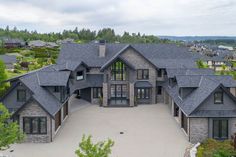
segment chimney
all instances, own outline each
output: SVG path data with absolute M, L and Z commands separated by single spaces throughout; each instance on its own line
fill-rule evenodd
M 100 40 L 99 43 L 99 57 L 105 57 L 106 53 L 106 41 L 104 40 Z

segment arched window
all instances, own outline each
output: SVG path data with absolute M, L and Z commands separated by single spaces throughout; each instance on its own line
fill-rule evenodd
M 120 60 L 116 61 L 116 62 L 112 64 L 111 69 L 111 80 L 123 81 L 126 80 L 126 65 L 121 61 Z

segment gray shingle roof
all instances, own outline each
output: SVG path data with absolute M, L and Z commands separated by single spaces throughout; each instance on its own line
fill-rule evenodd
M 0 55 L 0 60 L 1 60 L 6 64 L 12 64 L 17 62 L 16 56 L 12 55 Z
M 218 88 L 221 88 L 227 92 L 228 91 L 224 88 L 227 87 L 234 87 L 236 82 L 235 80 L 233 80 L 231 76 L 227 76 L 207 75 L 198 76 L 194 75 L 187 75 L 183 76 L 180 75 L 176 77 L 177 79 L 177 84 L 173 88 L 169 87 L 167 81 L 164 85 L 164 87 L 169 94 L 177 105 L 181 108 L 186 115 L 191 116 L 199 116 L 203 116 L 203 113 L 197 112 L 199 113 L 195 113 L 195 109 L 199 107 L 202 103 L 207 98 Z M 187 86 L 191 87 L 191 86 L 196 88 L 185 98 L 180 98 L 179 93 L 179 88 L 182 87 L 189 87 Z M 212 110 L 210 114 L 209 112 L 209 117 L 213 112 Z M 213 113 L 215 114 L 220 114 L 219 111 L 218 113 Z M 221 114 L 225 113 L 227 112 L 221 112 Z M 208 112 L 203 112 L 206 113 Z
M 196 75 L 198 76 L 194 75 L 180 75 L 176 76 L 176 79 L 179 87 L 199 87 L 202 77 L 203 76 Z
M 178 75 L 214 75 L 214 70 L 210 69 L 206 69 L 192 68 L 168 68 L 166 69 L 168 78 L 173 78 Z
M 61 64 L 70 61 L 75 61 L 77 62 L 82 61 L 90 67 L 101 67 L 105 64 L 110 62 L 109 61 L 117 57 L 122 51 L 128 47 L 132 47 L 136 50 L 153 64 L 160 68 L 173 67 L 171 68 L 178 67 L 195 67 L 195 63 L 192 58 L 192 54 L 188 52 L 188 49 L 184 47 L 179 47 L 174 44 L 106 44 L 106 57 L 99 57 L 98 53 L 99 53 L 99 44 L 88 43 L 90 44 L 63 44 L 57 63 Z
M 148 81 L 138 81 L 135 83 L 135 87 L 144 88 L 151 88 L 152 86 L 152 84 Z
M 86 80 L 83 80 L 77 83 L 72 85 L 70 88 L 71 93 L 75 92 L 75 90 L 87 88 L 92 87 L 102 87 L 103 85 L 103 74 L 90 74 L 85 77 L 87 77 Z
M 52 116 L 54 116 L 59 109 L 60 109 L 62 105 L 59 100 L 50 93 L 44 88 L 39 85 L 38 77 L 37 76 L 37 72 L 31 74 L 20 78 L 20 81 L 27 87 L 31 90 L 33 94 L 32 96 L 42 107 L 43 108 Z
M 40 87 L 41 86 L 66 86 L 70 75 L 70 72 L 68 71 L 59 71 L 61 72 L 55 71 L 40 71 L 35 75 L 37 75 Z
M 201 110 L 197 111 L 191 114 L 191 117 L 236 117 L 236 110 Z

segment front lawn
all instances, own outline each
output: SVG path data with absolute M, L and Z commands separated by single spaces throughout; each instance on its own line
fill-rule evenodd
M 208 139 L 202 143 L 198 148 L 197 155 L 197 157 L 235 157 L 236 155 L 236 150 L 234 150 L 234 148 L 232 140 L 219 141 L 212 139 Z

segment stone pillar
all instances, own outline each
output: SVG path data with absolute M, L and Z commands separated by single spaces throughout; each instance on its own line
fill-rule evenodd
M 135 105 L 134 102 L 134 83 L 130 83 L 129 86 L 129 102 L 130 106 L 134 106 Z
M 108 84 L 107 83 L 103 83 L 103 102 L 102 106 L 108 106 Z

